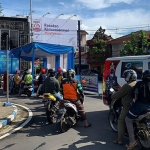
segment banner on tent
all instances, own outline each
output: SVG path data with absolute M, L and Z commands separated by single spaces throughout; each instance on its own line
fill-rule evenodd
M 47 18 L 43 17 L 41 18 L 33 18 L 32 22 L 33 32 L 33 41 L 36 42 L 48 43 L 53 44 L 57 44 L 69 46 L 77 46 L 77 20 L 61 19 L 51 18 Z

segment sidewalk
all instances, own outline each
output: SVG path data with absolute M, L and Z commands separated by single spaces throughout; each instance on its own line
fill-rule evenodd
M 18 110 L 16 106 L 12 105 L 13 106 L 3 106 L 4 104 L 4 102 L 0 102 L 0 127 L 1 129 L 4 125 L 5 126 L 11 122 L 12 120 L 16 118 L 17 114 L 17 110 Z

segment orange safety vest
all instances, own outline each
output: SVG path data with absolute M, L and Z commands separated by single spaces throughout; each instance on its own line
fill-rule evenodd
M 63 98 L 67 100 L 78 100 L 77 86 L 77 83 L 65 83 L 62 85 L 63 89 Z

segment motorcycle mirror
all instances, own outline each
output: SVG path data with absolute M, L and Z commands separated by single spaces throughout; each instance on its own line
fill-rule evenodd
M 112 88 L 110 88 L 110 92 L 114 92 L 114 89 Z

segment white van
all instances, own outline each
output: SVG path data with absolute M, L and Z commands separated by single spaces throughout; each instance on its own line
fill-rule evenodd
M 123 72 L 127 69 L 132 69 L 136 71 L 137 75 L 137 80 L 141 80 L 142 74 L 145 70 L 150 69 L 150 55 L 142 55 L 140 56 L 133 56 L 117 57 L 107 58 L 104 65 L 103 80 L 103 100 L 104 104 L 108 105 L 108 96 L 109 88 L 113 86 L 118 86 L 118 89 L 122 87 L 125 83 L 125 81 L 122 77 Z

